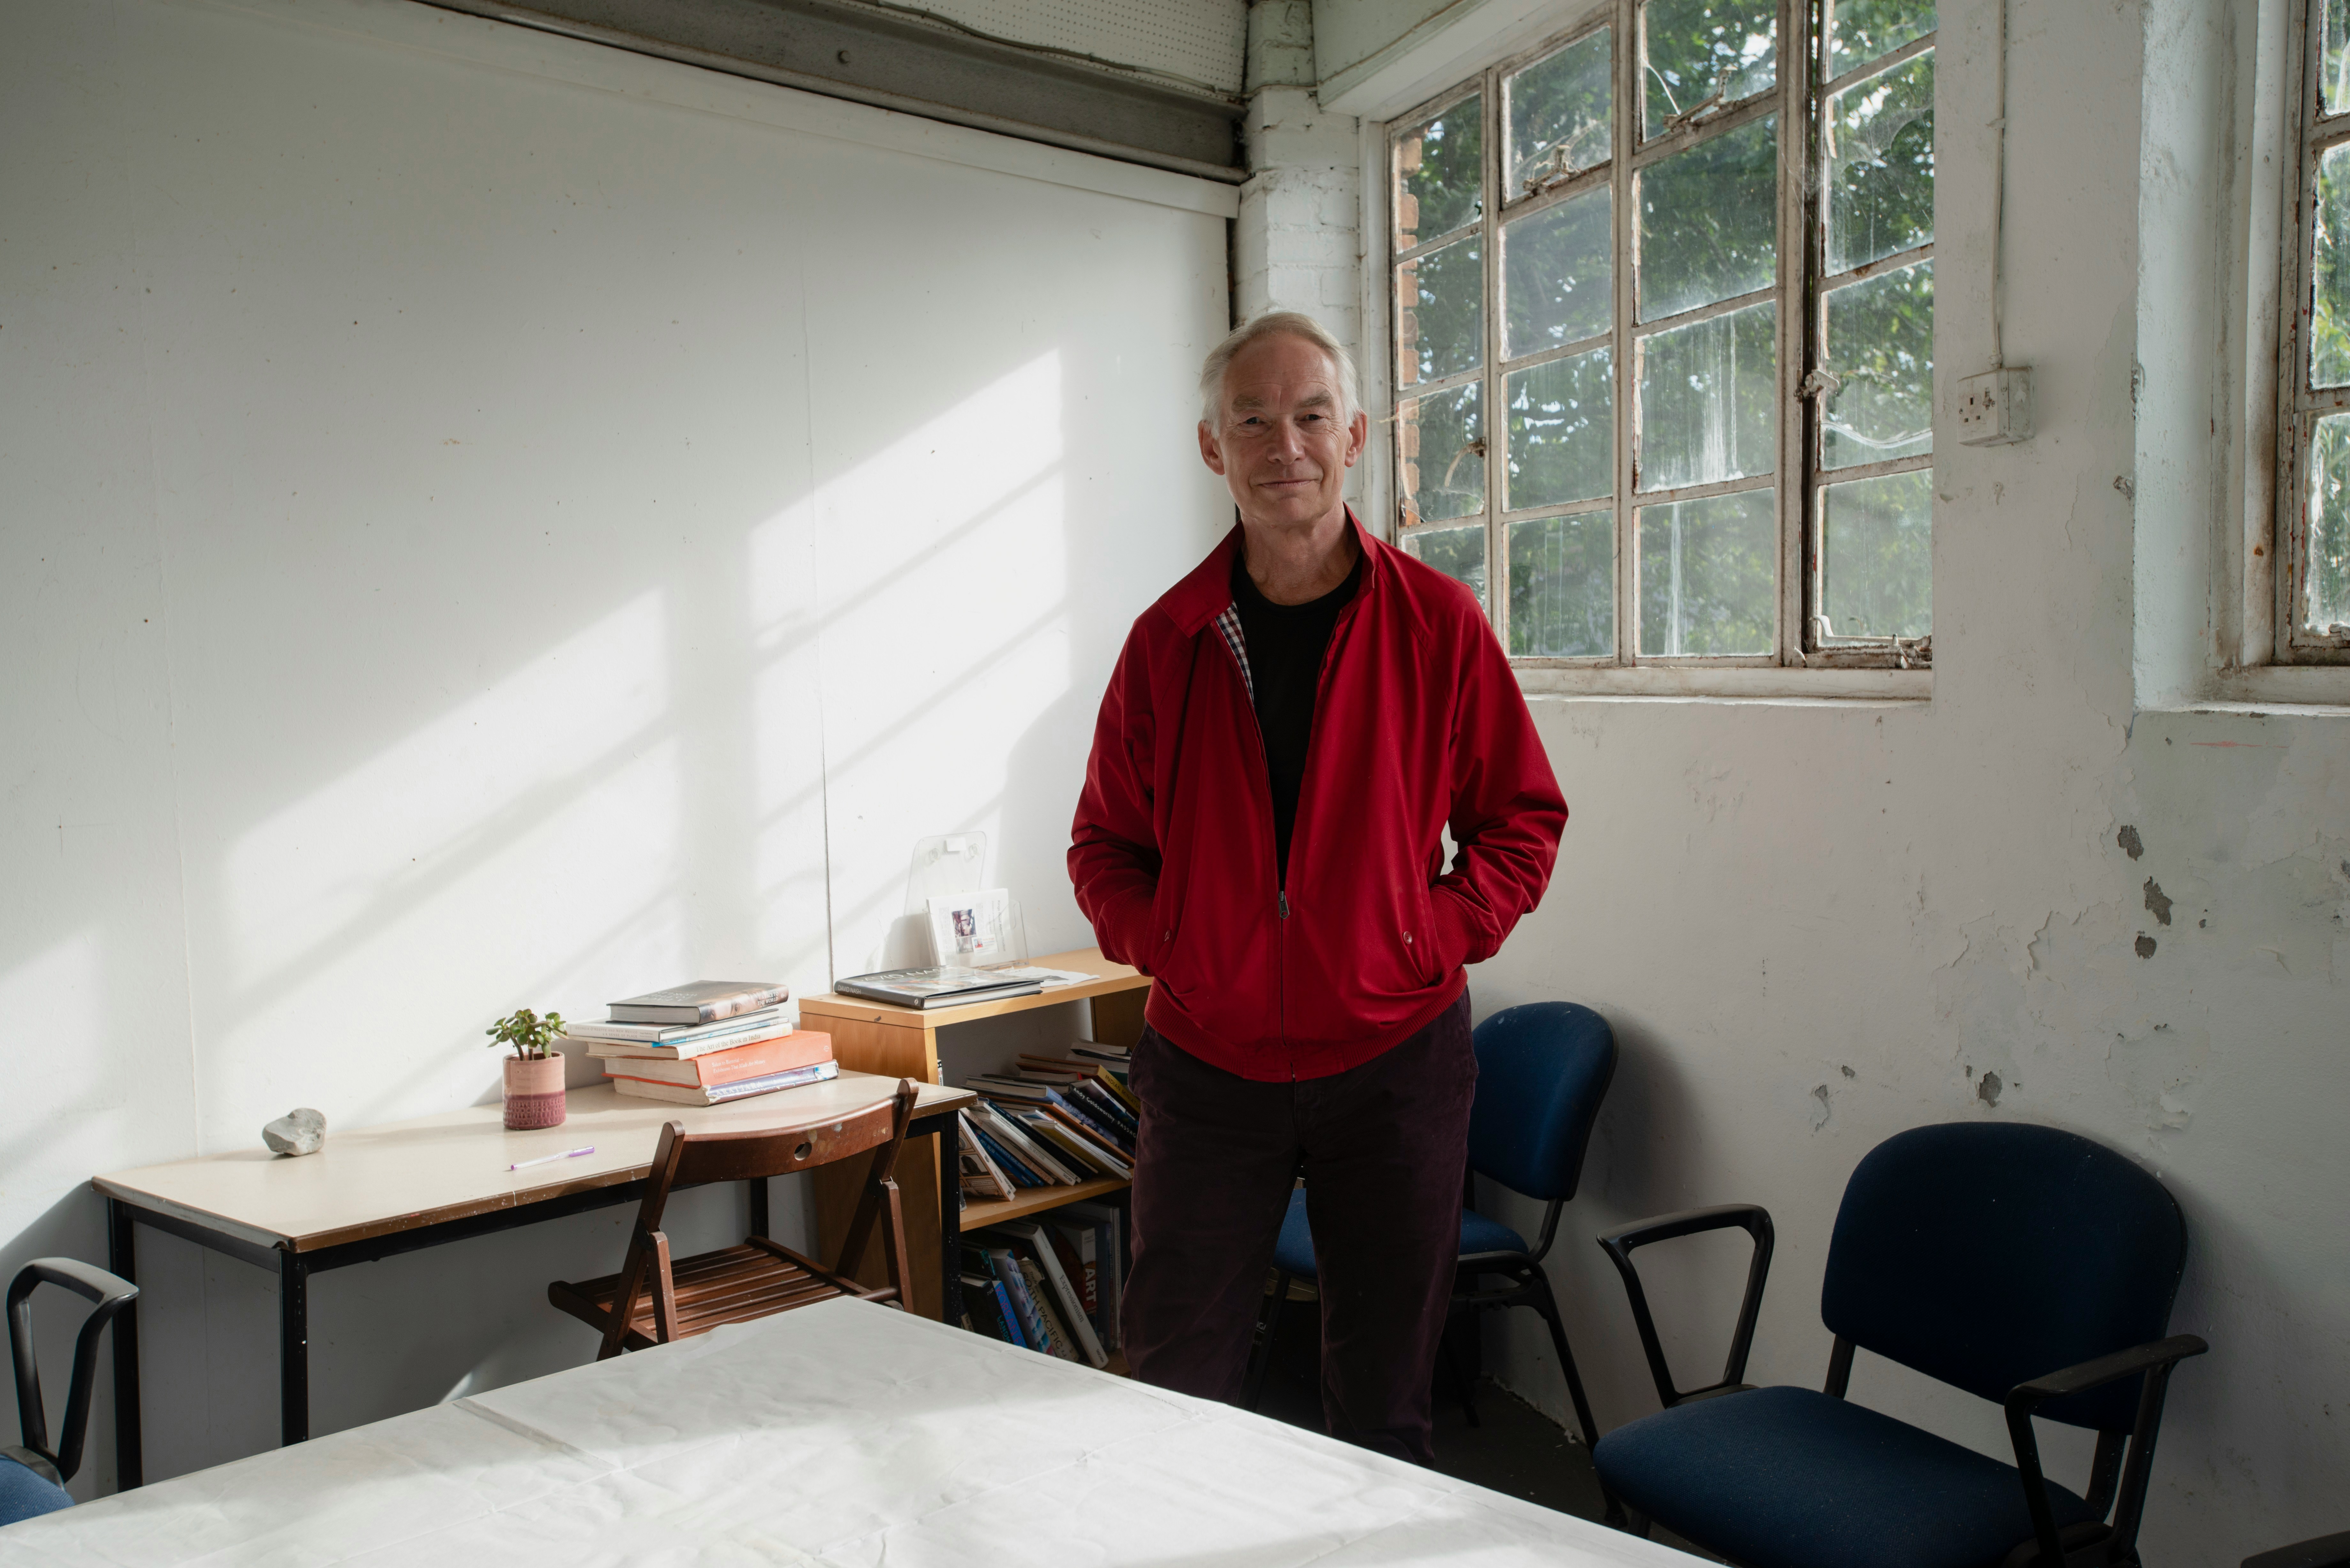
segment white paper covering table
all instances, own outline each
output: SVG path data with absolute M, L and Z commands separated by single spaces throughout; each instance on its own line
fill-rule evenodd
M 689 1132 L 733 1131 L 846 1114 L 890 1098 L 899 1080 L 845 1070 L 834 1080 L 702 1108 L 620 1096 L 608 1083 L 569 1090 L 567 1121 L 557 1127 L 507 1132 L 496 1103 L 372 1127 L 332 1131 L 319 1154 L 288 1159 L 256 1147 L 93 1178 L 108 1202 L 109 1268 L 135 1282 L 134 1223 L 158 1228 L 279 1275 L 281 1433 L 289 1445 L 308 1437 L 307 1282 L 311 1273 L 599 1207 L 638 1201 L 663 1123 L 679 1120 Z M 125 1489 L 142 1481 L 136 1304 L 113 1322 L 118 1473 Z M 954 1111 L 976 1097 L 968 1090 L 920 1084 L 909 1137 L 954 1137 Z M 751 1230 L 767 1233 L 766 1183 L 750 1187 Z M 943 1191 L 942 1256 L 959 1254 L 954 1210 Z M 594 1154 L 513 1170 L 511 1165 L 590 1144 Z M 941 1168 L 951 1179 L 958 1166 L 950 1142 Z
M 0 1567 L 328 1564 L 592 1568 L 603 1564 L 763 1563 L 852 1568 L 1279 1568 L 1440 1563 L 1451 1568 L 1690 1564 L 1686 1554 L 1232 1408 L 1135 1384 L 874 1304 L 844 1299 L 578 1368 L 169 1480 L 0 1531 Z

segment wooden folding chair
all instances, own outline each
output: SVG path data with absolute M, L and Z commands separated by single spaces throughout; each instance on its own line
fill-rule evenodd
M 598 1359 L 698 1334 L 723 1324 L 745 1321 L 842 1296 L 900 1303 L 910 1278 L 895 1165 L 916 1103 L 914 1084 L 902 1080 L 893 1099 L 848 1116 L 770 1129 L 691 1135 L 675 1120 L 663 1127 L 643 1199 L 620 1272 L 597 1280 L 551 1282 L 547 1293 L 553 1304 L 603 1332 Z M 830 1271 L 764 1236 L 751 1235 L 742 1244 L 673 1262 L 660 1226 L 668 1196 L 680 1186 L 763 1179 L 821 1167 L 871 1150 L 871 1164 L 836 1264 Z M 877 1219 L 882 1227 L 888 1285 L 869 1290 L 846 1276 L 869 1241 Z

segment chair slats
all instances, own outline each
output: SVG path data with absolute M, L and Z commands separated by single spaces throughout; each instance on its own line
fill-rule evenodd
M 840 1297 L 901 1302 L 907 1281 L 901 1206 L 892 1172 L 915 1105 L 914 1085 L 902 1080 L 893 1099 L 853 1116 L 772 1129 L 695 1137 L 674 1121 L 664 1126 L 635 1227 L 619 1272 L 587 1281 L 551 1282 L 547 1293 L 552 1304 L 604 1333 L 598 1358 L 699 1334 L 729 1323 L 743 1322 Z M 828 1269 L 766 1237 L 752 1235 L 737 1245 L 673 1261 L 660 1222 L 671 1191 L 697 1180 L 741 1179 L 806 1169 L 869 1152 L 871 1157 L 857 1217 L 836 1267 Z M 876 1223 L 882 1227 L 889 1285 L 870 1290 L 844 1275 Z

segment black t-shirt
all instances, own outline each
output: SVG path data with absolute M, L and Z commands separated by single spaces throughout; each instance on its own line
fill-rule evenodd
M 1236 554 L 1232 574 L 1232 588 L 1249 663 L 1255 708 L 1265 748 L 1274 822 L 1278 869 L 1284 880 L 1326 649 L 1339 614 L 1357 591 L 1362 565 L 1360 553 L 1344 583 L 1317 599 L 1295 606 L 1275 605 L 1262 595 L 1247 573 L 1244 557 Z

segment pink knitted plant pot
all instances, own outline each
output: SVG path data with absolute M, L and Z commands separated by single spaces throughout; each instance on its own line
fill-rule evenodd
M 504 1127 L 512 1130 L 525 1130 L 556 1127 L 566 1121 L 565 1060 L 559 1054 L 538 1059 L 507 1058 L 504 1064 Z

